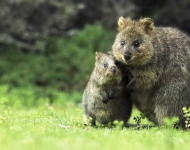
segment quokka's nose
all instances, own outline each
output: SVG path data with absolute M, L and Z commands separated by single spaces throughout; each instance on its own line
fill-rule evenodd
M 124 55 L 125 60 L 129 60 L 131 57 L 131 53 L 130 52 L 126 52 Z
M 114 74 L 116 71 L 116 67 L 114 66 L 112 66 L 111 69 L 113 72 Z

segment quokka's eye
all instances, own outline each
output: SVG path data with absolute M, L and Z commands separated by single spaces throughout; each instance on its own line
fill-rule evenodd
M 120 44 L 121 44 L 122 48 L 125 44 L 125 41 L 123 39 Z
M 137 40 L 136 39 L 133 43 L 133 46 L 136 48 L 140 46 L 140 42 Z
M 108 66 L 108 64 L 106 63 L 104 63 L 104 68 L 107 68 Z

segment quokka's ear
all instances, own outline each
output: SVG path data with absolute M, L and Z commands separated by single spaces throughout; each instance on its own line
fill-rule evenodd
M 129 18 L 125 18 L 121 16 L 118 20 L 118 28 L 117 28 L 119 32 L 126 28 L 127 27 L 132 23 L 132 20 Z
M 154 21 L 150 18 L 144 18 L 139 20 L 140 26 L 142 26 L 142 27 L 145 31 L 147 34 L 151 34 L 153 30 L 154 26 Z
M 103 53 L 99 52 L 95 52 L 95 59 L 96 61 L 100 60 L 101 56 L 102 58 Z

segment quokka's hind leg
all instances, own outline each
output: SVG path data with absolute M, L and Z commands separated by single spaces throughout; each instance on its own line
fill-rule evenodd
M 179 118 L 179 122 L 177 124 L 178 126 L 183 127 L 184 127 L 185 121 L 184 123 L 184 118 L 182 108 L 185 107 L 189 107 L 190 105 L 190 99 L 189 101 L 190 94 L 189 89 L 186 82 L 178 81 L 174 80 L 176 81 L 171 81 L 165 85 L 166 86 L 160 88 L 157 92 L 153 100 L 155 100 L 156 101 L 155 106 L 155 110 L 156 118 L 158 122 L 159 125 L 163 125 L 164 123 L 164 118 L 170 118 L 175 117 Z

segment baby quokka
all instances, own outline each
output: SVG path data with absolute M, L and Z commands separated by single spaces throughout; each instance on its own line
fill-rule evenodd
M 123 79 L 122 70 L 116 65 L 115 60 L 111 53 L 106 53 L 96 52 L 95 57 L 95 66 L 83 94 L 82 100 L 84 112 L 85 114 L 85 120 L 86 124 L 96 125 L 96 121 L 97 121 L 102 124 L 107 124 L 114 121 L 114 120 L 123 121 L 125 125 L 126 124 L 131 114 L 132 104 L 132 103 L 126 91 L 126 84 L 127 84 Z

